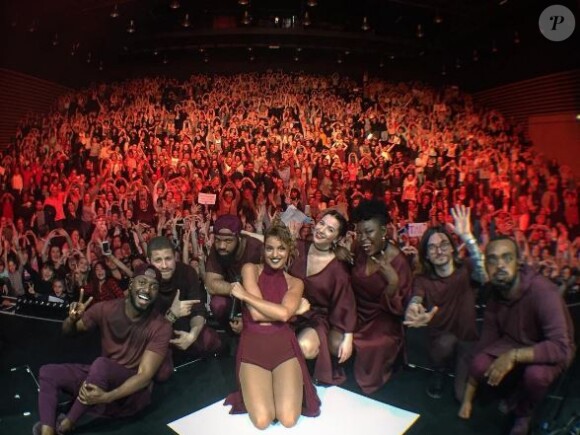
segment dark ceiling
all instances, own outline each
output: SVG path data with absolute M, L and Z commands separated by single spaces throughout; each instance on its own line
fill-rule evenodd
M 194 72 L 229 72 L 267 69 L 341 71 L 356 74 L 366 71 L 389 78 L 453 82 L 472 90 L 480 89 L 503 83 L 579 67 L 579 28 L 568 40 L 557 43 L 546 40 L 538 30 L 539 13 L 552 2 L 529 0 L 253 0 L 245 1 L 225 0 L 4 0 L 1 33 L 2 39 L 1 66 L 77 87 L 96 81 L 109 81 L 143 75 L 166 74 L 184 78 Z M 559 1 L 573 11 L 579 21 L 579 0 Z M 251 20 L 249 24 L 243 23 L 246 10 Z M 362 30 L 364 19 L 370 29 Z M 116 18 L 110 16 L 114 9 L 119 14 Z M 135 32 L 127 32 L 132 23 Z M 190 26 L 183 27 L 187 17 Z

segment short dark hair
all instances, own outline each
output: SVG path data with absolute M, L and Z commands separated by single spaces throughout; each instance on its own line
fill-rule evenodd
M 157 236 L 152 238 L 148 244 L 147 249 L 147 255 L 150 259 L 153 251 L 167 249 L 171 249 L 175 254 L 175 248 L 171 240 L 164 236 Z
M 516 257 L 519 261 L 520 257 L 520 249 L 518 244 L 515 239 L 506 235 L 499 235 L 491 238 L 491 239 L 486 246 L 486 253 L 487 255 L 487 250 L 491 243 L 497 242 L 500 241 L 509 241 L 514 245 L 516 252 Z
M 385 226 L 390 222 L 390 218 L 388 215 L 386 203 L 381 200 L 362 200 L 359 204 L 353 211 L 353 221 L 356 223 L 363 221 L 373 220 L 377 220 L 381 226 Z

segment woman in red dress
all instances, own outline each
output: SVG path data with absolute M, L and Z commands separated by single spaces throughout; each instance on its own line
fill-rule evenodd
M 245 264 L 242 269 L 242 283 L 233 283 L 232 295 L 243 302 L 242 314 L 244 325 L 239 344 L 236 361 L 236 373 L 238 377 L 239 391 L 230 394 L 224 403 L 232 406 L 231 413 L 248 412 L 252 422 L 258 429 L 265 429 L 276 419 L 286 427 L 294 427 L 300 415 L 317 416 L 320 412 L 320 403 L 310 377 L 301 351 L 294 333 L 288 322 L 295 315 L 309 310 L 309 304 L 302 296 L 304 286 L 302 281 L 286 273 L 284 269 L 295 247 L 291 233 L 284 225 L 275 223 L 265 234 L 264 253 L 264 264 Z
M 298 255 L 289 269 L 290 274 L 304 280 L 304 296 L 310 303 L 312 309 L 297 318 L 293 325 L 298 335 L 298 341 L 306 359 L 316 359 L 314 374 L 315 379 L 325 384 L 336 385 L 343 383 L 345 379 L 344 370 L 339 366 L 351 357 L 353 346 L 353 334 L 356 323 L 356 304 L 350 281 L 350 274 L 346 264 L 336 257 L 335 250 L 340 240 L 346 235 L 347 221 L 337 210 L 331 209 L 325 211 L 313 229 L 312 242 L 298 241 Z
M 390 377 L 395 363 L 404 345 L 403 314 L 411 292 L 412 274 L 409 264 L 403 253 L 387 238 L 388 217 L 386 204 L 381 201 L 362 201 L 354 211 L 354 219 L 357 224 L 356 245 L 351 280 L 356 299 L 357 311 L 357 325 L 354 335 L 354 369 L 355 379 L 364 393 L 372 393 L 384 385 Z

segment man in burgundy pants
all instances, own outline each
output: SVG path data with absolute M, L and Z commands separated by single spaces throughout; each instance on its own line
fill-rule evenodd
M 153 377 L 166 378 L 172 371 L 171 354 L 168 349 L 172 333 L 171 325 L 158 310 L 152 309 L 158 293 L 162 275 L 153 265 L 143 264 L 135 270 L 126 298 L 97 303 L 87 311 L 92 299 L 83 302 L 84 295 L 82 289 L 79 302 L 71 304 L 68 317 L 63 324 L 63 333 L 68 334 L 99 328 L 101 335 L 102 356 L 96 359 L 91 365 L 71 364 L 51 364 L 40 367 L 39 411 L 40 421 L 33 428 L 33 434 L 47 435 L 68 433 L 73 430 L 78 419 L 86 413 L 112 417 L 122 417 L 134 414 L 150 403 Z M 66 416 L 56 418 L 59 391 L 76 397 L 71 408 Z
M 486 248 L 485 262 L 493 293 L 487 305 L 481 337 L 471 364 L 470 376 L 459 415 L 463 418 L 470 418 L 473 398 L 477 384 L 484 382 L 492 387 L 509 387 L 508 408 L 514 412 L 515 420 L 510 435 L 523 435 L 529 432 L 532 413 L 536 405 L 544 398 L 553 382 L 571 362 L 574 352 L 573 328 L 570 316 L 556 285 L 526 266 L 522 266 L 518 258 L 518 247 L 511 238 L 500 237 L 491 241 Z

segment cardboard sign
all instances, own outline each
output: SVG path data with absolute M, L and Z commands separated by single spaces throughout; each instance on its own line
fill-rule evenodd
M 408 236 L 410 237 L 414 237 L 421 238 L 424 233 L 427 229 L 429 224 L 425 223 L 409 223 L 408 226 Z
M 199 193 L 198 198 L 198 204 L 211 205 L 215 205 L 217 196 L 216 194 L 204 193 Z

